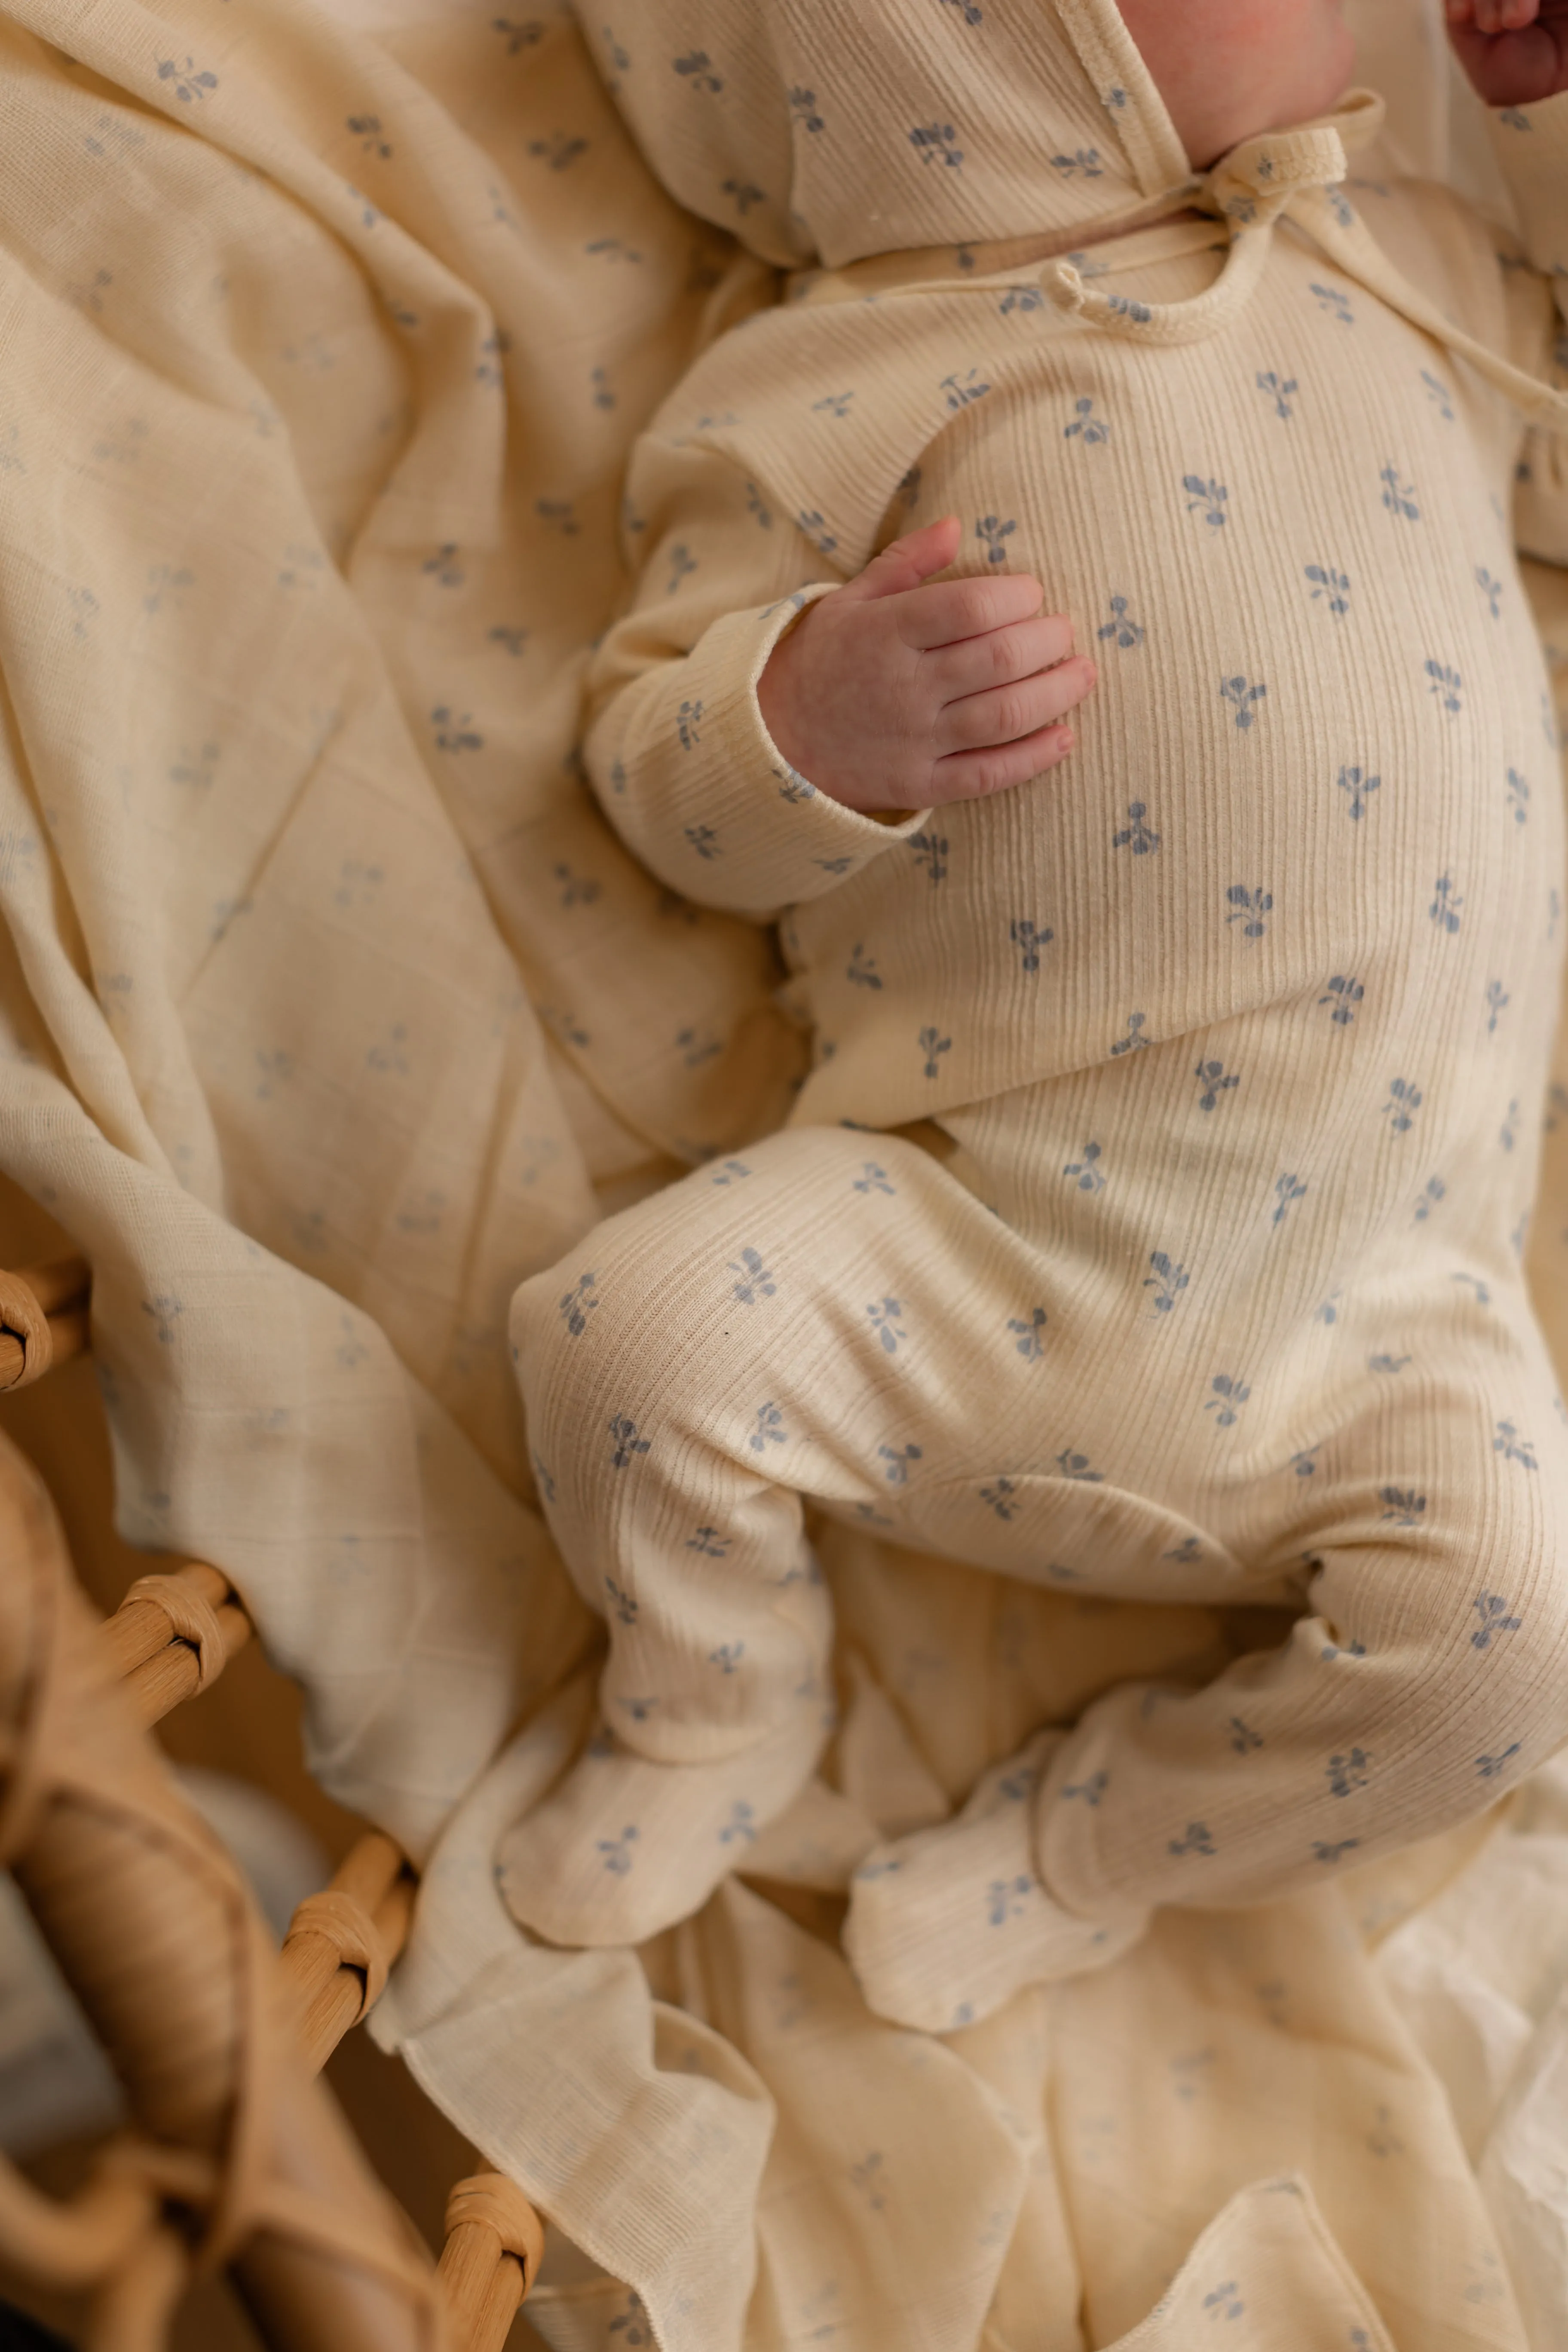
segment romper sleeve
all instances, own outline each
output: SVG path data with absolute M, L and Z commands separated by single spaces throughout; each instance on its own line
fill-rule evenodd
M 1562 386 L 1568 386 L 1568 92 L 1530 107 L 1491 110 L 1489 127 L 1494 151 L 1517 207 L 1528 266 L 1510 270 L 1510 301 L 1520 364 Z M 1515 537 L 1520 553 L 1551 564 L 1568 567 L 1568 432 L 1558 425 L 1532 425 L 1521 455 L 1515 499 Z
M 729 454 L 697 441 L 669 442 L 646 433 L 636 446 L 627 477 L 627 530 L 647 533 L 628 607 L 604 635 L 586 675 L 583 755 L 588 779 L 608 818 L 635 856 L 686 899 L 766 922 L 793 904 L 821 897 L 925 823 L 929 809 L 888 822 L 847 809 L 793 768 L 767 732 L 755 688 L 773 646 L 812 604 L 841 583 L 816 543 L 774 505 Z

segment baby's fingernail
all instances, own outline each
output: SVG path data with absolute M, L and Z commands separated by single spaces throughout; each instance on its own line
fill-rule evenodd
M 1057 746 L 1058 754 L 1064 756 L 1070 752 L 1076 747 L 1076 738 L 1070 729 L 1064 729 L 1058 733 Z

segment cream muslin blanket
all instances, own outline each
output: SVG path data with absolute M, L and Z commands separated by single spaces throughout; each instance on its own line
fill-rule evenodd
M 579 1749 L 591 1715 L 598 1639 L 543 1536 L 502 1335 L 510 1293 L 609 1209 L 778 1125 L 805 1063 L 765 932 L 661 893 L 623 853 L 584 793 L 575 751 L 582 673 L 624 590 L 615 528 L 631 441 L 707 341 L 778 290 L 774 276 L 662 194 L 605 92 L 635 11 L 397 9 L 331 20 L 294 0 L 21 0 L 0 18 L 0 1166 L 94 1264 L 95 1332 L 126 1535 L 219 1560 L 308 1698 L 311 1765 L 329 1790 L 404 1839 L 426 1870 L 416 1936 L 376 2018 L 438 2103 L 548 2213 L 557 2246 L 530 2314 L 560 2347 L 1077 2352 L 1093 2345 L 1542 2352 L 1568 2328 L 1568 1773 L 1559 1761 L 1475 1828 L 1316 1895 L 1243 1915 L 1168 1911 L 1126 1960 L 942 2038 L 897 2032 L 868 2015 L 833 1940 L 837 1891 L 875 1838 L 946 1817 L 990 1760 L 1131 1675 L 1194 1678 L 1279 1629 L 1216 1610 L 1079 1604 L 834 1532 L 822 1545 L 837 1610 L 843 1722 L 818 1789 L 812 1884 L 725 1882 L 700 1915 L 640 1952 L 563 1953 L 523 1937 L 492 1887 L 496 1845 Z M 1409 21 L 1379 0 L 1403 163 L 1447 169 L 1447 115 Z M 1568 1171 L 1552 1112 L 1533 1270 L 1542 1319 L 1562 1333 Z

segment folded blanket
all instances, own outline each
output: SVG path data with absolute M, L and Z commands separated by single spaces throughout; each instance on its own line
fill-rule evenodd
M 597 1639 L 542 1533 L 503 1334 L 510 1295 L 608 1209 L 779 1124 L 804 1062 L 765 929 L 684 906 L 636 868 L 585 795 L 576 756 L 582 674 L 623 598 L 620 489 L 634 436 L 705 343 L 777 291 L 773 273 L 668 201 L 630 146 L 603 85 L 634 12 L 584 38 L 558 5 L 402 19 L 358 32 L 288 0 L 14 0 L 0 23 L 0 630 L 6 687 L 0 759 L 0 1165 L 94 1262 L 95 1326 L 124 1534 L 216 1559 L 238 1582 L 273 1659 L 304 1685 L 316 1774 L 427 1863 L 416 1938 L 378 2024 L 461 2128 L 524 2184 L 585 2261 L 530 2307 L 556 2345 L 728 2352 L 827 2342 L 842 2352 L 1076 2352 L 1090 2342 L 1509 2351 L 1561 2341 L 1567 2305 L 1556 1992 L 1568 1958 L 1568 1798 L 1550 1772 L 1479 1831 L 1325 1895 L 1239 1916 L 1170 1912 L 1127 1962 L 938 2040 L 871 2020 L 834 1944 L 840 1888 L 874 1840 L 946 1817 L 991 1760 L 1130 1675 L 1195 1679 L 1268 1631 L 1223 1611 L 1086 1606 L 842 1536 L 823 1544 L 838 1616 L 843 1729 L 786 1849 L 754 1848 L 700 1916 L 640 1953 L 563 1954 L 523 1937 L 492 1890 L 494 1846 L 585 1737 Z M 1536 1296 L 1557 1326 L 1566 1168 L 1549 1159 Z

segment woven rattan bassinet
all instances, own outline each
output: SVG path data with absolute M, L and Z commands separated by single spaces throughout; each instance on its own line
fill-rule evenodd
M 200 1562 L 171 1559 L 134 1581 L 112 1615 L 100 1623 L 74 1575 L 60 1522 L 42 1477 L 9 1433 L 0 1436 L 0 1851 L 121 2080 L 132 2123 L 93 2152 L 71 2194 L 57 2198 L 0 2159 L 0 2292 L 69 2327 L 89 2352 L 158 2352 L 188 2291 L 223 2269 L 265 2344 L 293 2352 L 487 2352 L 536 2339 L 511 2325 L 543 2250 L 542 2224 L 513 2183 L 485 2171 L 458 2181 L 447 2197 L 440 2267 L 370 2168 L 318 2071 L 377 1997 L 406 1931 L 416 1880 L 405 1856 L 379 1832 L 358 1838 L 325 1888 L 300 1906 L 279 1956 L 232 1860 L 183 1796 L 151 1736 L 152 1727 L 211 1684 L 251 1638 L 250 1622 L 223 1575 Z M 88 1348 L 88 1266 L 74 1258 L 0 1277 L 0 1392 L 27 1387 Z M 209 2298 L 191 2341 L 212 2352 L 248 2339 Z

